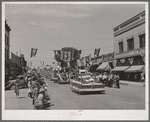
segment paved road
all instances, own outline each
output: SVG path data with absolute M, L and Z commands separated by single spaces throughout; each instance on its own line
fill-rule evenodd
M 88 94 L 82 95 L 71 92 L 70 88 L 70 84 L 61 84 L 53 83 L 53 81 L 47 81 L 49 85 L 49 93 L 51 96 L 51 102 L 55 105 L 51 106 L 52 111 L 53 110 L 59 109 L 63 110 L 70 109 L 112 109 L 118 109 L 116 110 L 123 109 L 145 109 L 145 87 L 129 86 L 125 85 L 121 85 L 121 89 L 111 88 L 106 87 L 106 91 L 105 94 Z
M 145 109 L 145 87 L 123 85 L 122 84 L 120 89 L 110 88 L 106 87 L 106 91 L 105 94 L 87 94 L 83 95 L 77 94 L 75 93 L 70 90 L 70 84 L 61 84 L 53 83 L 53 81 L 51 81 L 47 80 L 49 86 L 48 87 L 48 91 L 51 98 L 51 102 L 52 106 L 49 108 L 52 110 L 66 110 L 71 109 L 82 110 L 86 109 L 91 110 L 95 110 L 93 109 L 99 110 L 103 109 L 109 110 L 113 109 L 117 110 L 124 109 Z M 17 110 L 33 110 L 32 99 L 28 98 L 27 97 L 27 89 L 21 89 L 20 92 L 20 99 L 16 99 L 14 91 L 10 90 L 6 91 L 5 94 L 5 107 L 6 109 Z

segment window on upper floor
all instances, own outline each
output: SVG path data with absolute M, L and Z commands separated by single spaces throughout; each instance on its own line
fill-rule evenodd
M 118 45 L 119 43 L 119 53 L 123 52 L 123 42 L 119 42 Z
M 139 36 L 139 40 L 140 48 L 146 47 L 145 46 L 145 34 L 143 34 Z
M 131 38 L 127 40 L 127 51 L 133 50 L 134 48 L 134 38 Z
M 7 46 L 9 43 L 9 37 L 7 37 Z

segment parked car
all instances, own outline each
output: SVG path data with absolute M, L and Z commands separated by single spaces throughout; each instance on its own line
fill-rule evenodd
M 71 80 L 71 90 L 74 92 L 81 93 L 96 92 L 100 92 L 98 93 L 105 92 L 104 84 L 98 81 L 96 77 L 94 75 L 90 74 L 80 74 L 79 73 L 78 78 L 74 79 Z
M 21 76 L 17 76 L 15 80 L 9 80 L 9 81 L 6 87 L 5 86 L 6 91 L 8 89 L 12 89 L 12 91 L 15 87 L 15 83 L 17 79 L 18 80 L 21 81 L 19 83 L 19 87 L 22 88 L 27 88 L 27 85 L 25 81 L 25 76 L 23 75 L 19 75 Z

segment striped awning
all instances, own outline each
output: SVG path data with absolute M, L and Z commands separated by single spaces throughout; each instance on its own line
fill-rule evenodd
M 123 71 L 129 68 L 131 66 L 120 66 L 116 67 L 113 69 L 111 70 L 114 71 Z
M 98 71 L 99 70 L 103 70 L 110 64 L 107 62 L 103 62 L 96 70 Z
M 142 72 L 143 70 L 144 65 L 134 65 L 136 66 L 132 66 L 128 69 L 124 71 L 126 72 Z

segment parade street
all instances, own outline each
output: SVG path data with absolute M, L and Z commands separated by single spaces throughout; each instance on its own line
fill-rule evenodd
M 70 109 L 76 110 L 74 109 L 81 110 L 87 109 L 92 110 L 105 110 L 103 109 L 110 110 L 114 110 L 112 109 L 118 110 L 122 109 L 137 110 L 144 110 L 145 108 L 145 87 L 141 86 L 131 85 L 120 85 L 120 89 L 114 88 L 105 87 L 105 93 L 99 94 L 84 94 L 82 95 L 72 92 L 70 88 L 71 84 L 58 84 L 53 82 L 48 79 L 47 80 L 48 86 L 48 90 L 50 97 L 51 105 L 50 109 L 53 110 L 72 110 Z M 5 109 L 8 110 L 33 110 L 32 100 L 31 98 L 27 98 L 27 89 L 20 89 L 20 99 L 16 99 L 14 91 L 11 90 L 5 91 Z

